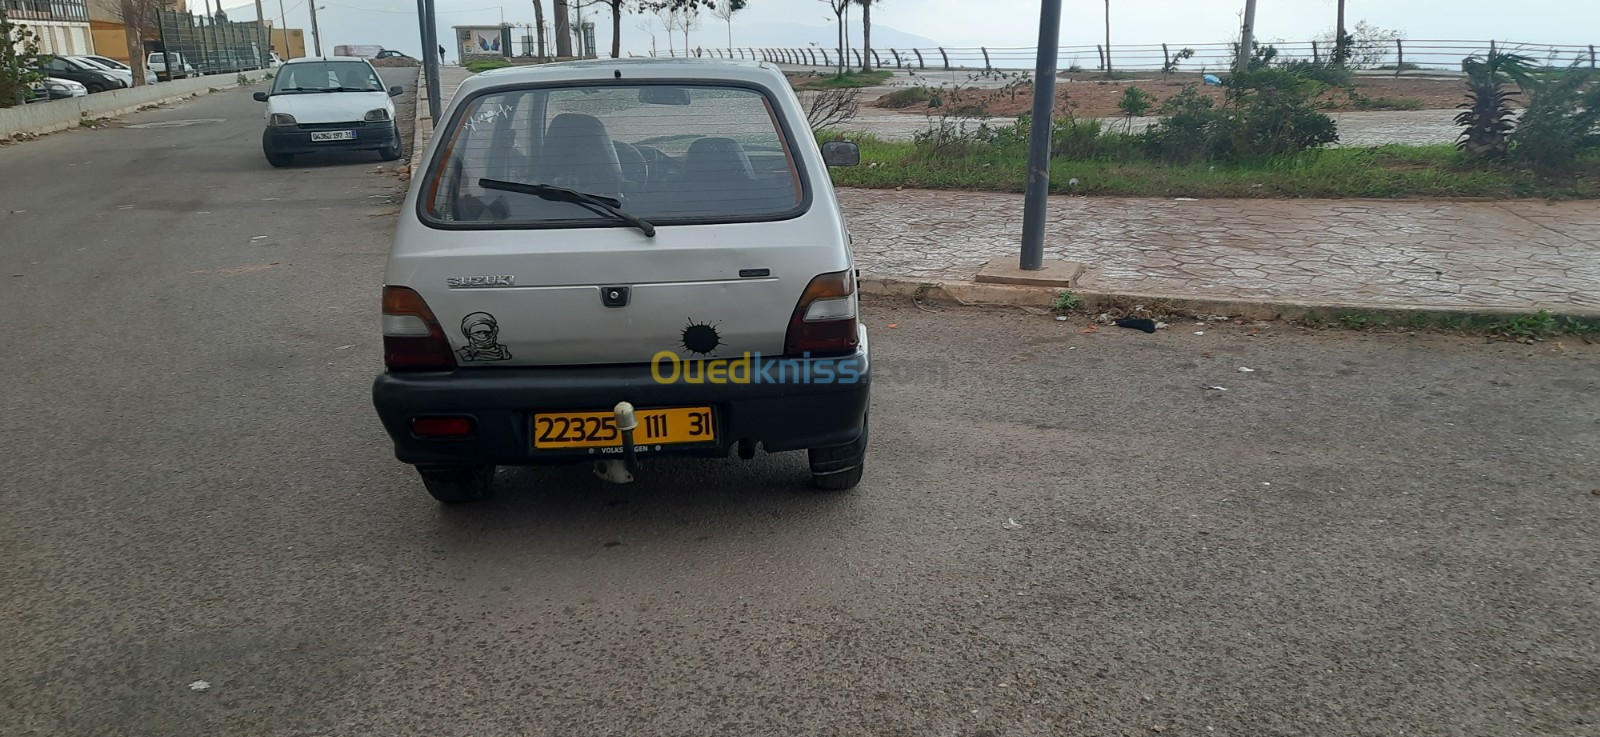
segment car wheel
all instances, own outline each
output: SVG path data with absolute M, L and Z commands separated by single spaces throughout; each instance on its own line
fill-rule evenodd
M 92 94 L 104 92 L 107 89 L 102 85 L 98 83 L 93 83 L 85 85 L 88 92 Z
M 386 146 L 378 150 L 381 159 L 385 161 L 391 161 L 398 160 L 402 155 L 401 146 L 397 139 L 395 144 L 391 146 Z
M 852 489 L 858 485 L 864 475 L 864 463 L 846 471 L 823 474 L 812 474 L 813 485 L 819 489 L 830 491 L 844 491 Z
M 861 435 L 854 441 L 842 446 L 808 449 L 808 456 L 813 485 L 817 488 L 830 491 L 844 491 L 856 487 L 863 478 L 865 457 L 870 437 L 868 421 L 864 418 Z
M 437 501 L 447 504 L 460 504 L 480 501 L 490 497 L 496 468 L 492 465 L 480 466 L 441 468 L 418 468 L 418 472 L 427 490 Z

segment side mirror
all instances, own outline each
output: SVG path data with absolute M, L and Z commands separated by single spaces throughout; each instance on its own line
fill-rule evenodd
M 253 99 L 258 102 L 267 102 L 269 97 L 268 93 L 259 91 L 253 94 Z
M 394 86 L 389 88 L 388 93 L 389 97 L 396 97 L 401 96 L 404 92 L 403 86 Z
M 860 152 L 859 147 L 855 142 L 841 141 L 831 141 L 823 144 L 822 153 L 825 164 L 830 167 L 853 167 L 860 165 Z

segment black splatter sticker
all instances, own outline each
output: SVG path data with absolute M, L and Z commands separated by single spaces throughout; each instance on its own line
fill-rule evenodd
M 706 323 L 696 323 L 691 317 L 681 333 L 681 344 L 687 352 L 703 355 L 710 355 L 722 345 L 720 335 L 715 325 Z

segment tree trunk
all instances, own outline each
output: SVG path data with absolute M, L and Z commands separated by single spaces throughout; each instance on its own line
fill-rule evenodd
M 842 76 L 846 69 L 846 28 L 842 9 L 835 12 L 838 25 L 838 56 L 837 73 Z
M 133 81 L 133 86 L 141 86 L 146 84 L 145 68 L 145 59 L 142 36 L 143 22 L 135 8 L 134 0 L 121 0 L 121 11 L 124 27 L 124 36 L 130 58 L 129 65 L 132 69 Z
M 555 56 L 569 58 L 573 56 L 570 22 L 568 11 L 568 0 L 552 0 L 554 13 Z
M 543 0 L 533 0 L 534 13 L 537 27 L 536 33 L 537 39 L 538 49 L 537 53 L 539 58 L 547 58 L 547 54 L 545 30 L 545 21 L 543 7 Z
M 623 11 L 622 4 L 622 0 L 610 0 L 613 19 L 613 34 L 611 52 L 611 58 L 620 58 L 621 15 Z
M 1106 73 L 1109 77 L 1113 72 L 1111 37 L 1110 0 L 1106 0 L 1105 25 L 1106 46 L 1105 61 Z
M 1337 15 L 1336 34 L 1334 58 L 1337 66 L 1345 66 L 1345 51 L 1346 37 L 1345 20 L 1346 0 L 1338 0 L 1337 4 L 1338 10 Z
M 862 14 L 863 29 L 862 72 L 871 72 L 872 45 L 871 40 L 871 23 L 870 12 L 872 5 L 871 0 L 863 0 L 861 4 L 863 9 Z

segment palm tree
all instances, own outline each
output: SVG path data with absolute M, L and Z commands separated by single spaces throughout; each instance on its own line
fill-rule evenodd
M 1105 0 L 1106 9 L 1105 14 L 1106 43 L 1105 46 L 1105 70 L 1108 77 L 1112 75 L 1113 69 L 1112 59 L 1111 36 L 1110 0 Z
M 1335 36 L 1334 62 L 1336 66 L 1344 66 L 1348 53 L 1348 41 L 1345 23 L 1346 0 L 1337 0 L 1338 9 Z
M 1506 89 L 1507 84 L 1514 83 L 1524 90 L 1532 89 L 1537 82 L 1532 73 L 1533 59 L 1523 55 L 1491 51 L 1485 56 L 1473 55 L 1463 60 L 1462 68 L 1467 77 L 1468 101 L 1457 106 L 1464 111 L 1456 116 L 1455 124 L 1464 127 L 1456 146 L 1463 154 L 1478 158 L 1495 158 L 1505 155 L 1509 146 L 1509 138 L 1516 125 L 1510 102 L 1518 93 Z
M 543 0 L 533 0 L 533 5 L 537 30 L 538 55 L 541 59 L 547 57 L 545 22 L 543 6 Z
M 871 10 L 876 0 L 855 0 L 857 4 L 861 6 L 863 10 L 862 22 L 863 26 L 862 71 L 869 73 L 872 69 L 871 18 Z

